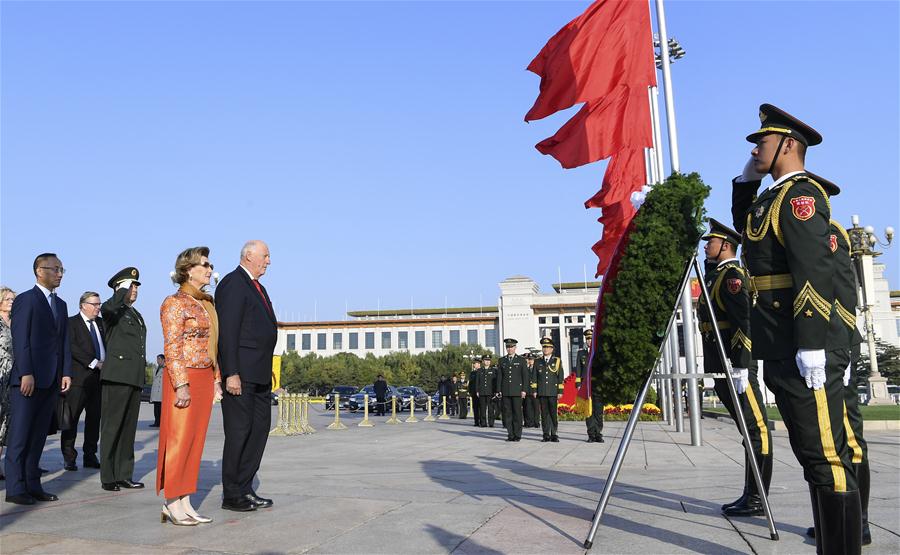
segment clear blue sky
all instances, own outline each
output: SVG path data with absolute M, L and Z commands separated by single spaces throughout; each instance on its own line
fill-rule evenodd
M 582 203 L 600 186 L 603 162 L 567 172 L 532 148 L 566 121 L 565 113 L 526 125 L 522 119 L 538 92 L 538 78 L 524 69 L 550 36 L 587 6 L 588 2 L 190 3 L 162 2 L 1 2 L 2 45 L 2 183 L 0 281 L 19 291 L 32 287 L 31 261 L 37 252 L 58 252 L 68 270 L 60 291 L 74 314 L 79 294 L 87 288 L 107 294 L 106 279 L 125 265 L 140 267 L 143 285 L 137 305 L 150 323 L 149 356 L 162 348 L 156 311 L 173 288 L 167 276 L 180 249 L 199 244 L 209 245 L 218 270 L 234 269 L 242 242 L 257 237 L 270 243 L 273 263 L 264 279 L 282 319 L 321 319 L 343 319 L 345 309 L 416 307 L 495 304 L 500 280 L 519 273 L 533 277 L 548 291 L 561 267 L 563 281 L 581 281 L 585 265 L 591 278 L 596 261 L 589 248 L 599 235 L 598 210 L 585 211 Z M 757 125 L 757 104 L 773 102 L 815 126 L 826 139 L 808 155 L 808 167 L 842 184 L 845 193 L 833 200 L 834 215 L 847 225 L 853 212 L 878 229 L 900 224 L 898 157 L 898 2 L 680 2 L 667 2 L 669 32 L 683 43 L 688 55 L 673 66 L 682 170 L 699 172 L 714 189 L 708 205 L 710 215 L 727 219 L 731 177 L 740 172 L 751 147 L 742 138 Z M 886 254 L 892 288 L 900 288 L 900 243 Z

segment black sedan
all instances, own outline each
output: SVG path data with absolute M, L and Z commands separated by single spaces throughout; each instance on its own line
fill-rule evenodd
M 339 395 L 342 408 L 347 408 L 350 397 L 358 391 L 360 390 L 353 386 L 340 386 L 336 386 L 324 398 L 325 410 L 334 410 L 334 402 L 335 394 Z
M 362 409 L 364 404 L 364 395 L 368 393 L 369 411 L 371 412 L 375 411 L 377 401 L 373 385 L 368 385 L 363 388 L 357 393 L 350 397 L 348 407 L 351 412 L 355 412 Z M 395 386 L 387 386 L 385 412 L 390 412 L 391 408 L 391 398 L 397 398 L 397 410 L 400 411 L 402 402 L 401 394 Z
M 398 387 L 401 397 L 401 404 L 398 408 L 398 410 L 409 411 L 410 399 L 415 398 L 416 410 L 426 410 L 428 395 L 423 389 L 416 386 Z

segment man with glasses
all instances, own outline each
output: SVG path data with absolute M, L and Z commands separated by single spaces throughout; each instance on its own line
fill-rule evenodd
M 80 299 L 80 312 L 68 319 L 68 332 L 71 348 L 72 385 L 65 398 L 71 412 L 74 425 L 61 433 L 61 449 L 64 460 L 64 466 L 67 471 L 77 471 L 75 443 L 77 435 L 77 424 L 83 410 L 85 414 L 85 423 L 82 450 L 84 468 L 101 468 L 97 455 L 100 427 L 101 392 L 100 375 L 106 352 L 105 331 L 100 313 L 101 301 L 98 293 L 91 291 L 83 293 Z
M 102 304 L 101 310 L 107 333 L 107 354 L 101 374 L 101 400 L 103 415 L 101 422 L 101 485 L 104 490 L 117 491 L 122 488 L 135 489 L 144 487 L 143 483 L 133 481 L 134 459 L 134 444 L 140 405 L 140 393 L 146 379 L 146 327 L 142 316 L 133 306 L 138 296 L 139 270 L 128 266 L 109 279 L 108 286 L 114 290 L 114 295 Z
M 10 378 L 10 425 L 5 463 L 6 485 L 6 502 L 24 505 L 55 501 L 59 497 L 43 490 L 40 479 L 41 474 L 38 465 L 59 393 L 67 391 L 71 385 L 69 342 L 67 332 L 67 305 L 55 292 L 61 282 L 64 272 L 61 261 L 54 253 L 42 253 L 34 259 L 33 268 L 37 283 L 34 288 L 18 296 L 12 306 L 11 320 L 14 360 Z

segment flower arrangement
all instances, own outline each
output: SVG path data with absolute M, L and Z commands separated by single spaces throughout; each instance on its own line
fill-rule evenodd
M 603 415 L 604 421 L 624 421 L 628 419 L 634 407 L 633 404 L 608 404 L 603 407 Z M 646 403 L 641 407 L 639 420 L 644 421 L 658 421 L 661 417 L 661 410 L 654 404 Z M 584 420 L 584 416 L 578 412 L 572 407 L 560 405 L 557 411 L 559 420 L 564 421 L 580 421 Z

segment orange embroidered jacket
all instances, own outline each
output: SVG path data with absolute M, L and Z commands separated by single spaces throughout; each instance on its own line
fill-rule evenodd
M 215 381 L 220 381 L 219 367 L 213 368 L 213 361 L 209 354 L 210 324 L 209 316 L 205 308 L 196 300 L 186 293 L 180 291 L 165 299 L 160 310 L 166 360 L 166 365 L 171 382 L 175 388 L 188 383 L 187 368 L 209 368 L 213 371 Z

